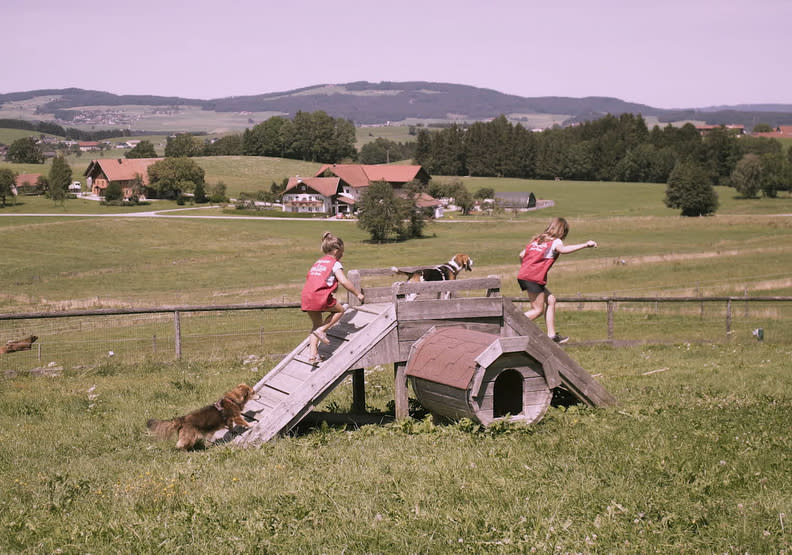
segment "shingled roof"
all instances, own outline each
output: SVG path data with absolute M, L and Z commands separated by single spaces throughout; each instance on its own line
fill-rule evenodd
M 284 191 L 286 193 L 302 184 L 322 195 L 328 197 L 335 195 L 338 191 L 340 180 L 338 177 L 301 177 L 297 176 L 290 178 Z
M 429 176 L 421 165 L 374 165 L 352 164 L 326 164 L 319 169 L 314 176 L 318 177 L 330 173 L 340 178 L 348 185 L 355 188 L 368 186 L 373 182 L 384 181 L 391 184 L 402 185 L 417 179 L 425 182 L 429 180 Z
M 148 167 L 157 162 L 163 160 L 163 158 L 143 158 L 133 159 L 119 158 L 117 159 L 104 159 L 92 160 L 84 174 L 86 176 L 93 174 L 97 167 L 107 177 L 108 181 L 129 181 L 134 179 L 136 175 L 141 175 L 144 185 L 149 185 Z

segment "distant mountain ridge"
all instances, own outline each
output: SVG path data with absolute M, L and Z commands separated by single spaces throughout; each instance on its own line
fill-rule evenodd
M 608 97 L 523 97 L 506 94 L 491 89 L 455 84 L 418 81 L 373 83 L 360 81 L 344 84 L 324 84 L 287 91 L 244 96 L 233 96 L 206 100 L 189 98 L 146 95 L 118 95 L 107 92 L 75 88 L 38 90 L 0 94 L 0 104 L 45 96 L 58 97 L 38 107 L 38 114 L 54 114 L 61 110 L 95 106 L 141 105 L 152 106 L 195 106 L 207 111 L 222 112 L 276 112 L 292 115 L 298 111 L 314 112 L 321 109 L 332 116 L 349 119 L 358 124 L 378 124 L 403 121 L 409 119 L 471 121 L 486 120 L 502 114 L 519 121 L 521 114 L 555 114 L 565 116 L 565 123 L 595 119 L 607 114 L 631 113 L 657 117 L 660 122 L 703 120 L 710 124 L 742 124 L 750 127 L 759 122 L 775 125 L 792 124 L 792 104 L 749 104 L 668 110 Z

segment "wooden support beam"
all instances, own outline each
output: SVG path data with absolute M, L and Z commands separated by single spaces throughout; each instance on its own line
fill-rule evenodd
M 351 371 L 352 377 L 352 392 L 353 396 L 352 407 L 352 412 L 356 414 L 362 414 L 366 412 L 366 406 L 365 383 L 364 370 L 362 369 L 356 369 Z
M 394 365 L 394 390 L 395 412 L 395 417 L 397 421 L 405 419 L 409 417 L 409 411 L 408 392 L 406 370 L 406 362 L 396 362 Z

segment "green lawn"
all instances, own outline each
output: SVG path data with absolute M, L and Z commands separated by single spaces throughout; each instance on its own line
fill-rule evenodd
M 792 550 L 789 416 L 792 412 L 789 359 L 791 303 L 734 304 L 731 338 L 725 338 L 723 305 L 673 307 L 620 303 L 614 317 L 616 339 L 647 339 L 651 344 L 620 349 L 595 343 L 607 334 L 604 307 L 561 305 L 558 328 L 575 339 L 565 350 L 617 398 L 619 405 L 607 409 L 554 408 L 533 428 L 502 424 L 483 431 L 469 421 L 435 426 L 419 412 L 403 423 L 344 430 L 327 427 L 300 431 L 251 450 L 219 446 L 184 454 L 144 433 L 147 418 L 170 418 L 211 403 L 237 382 L 255 383 L 308 332 L 308 319 L 297 309 L 181 316 L 185 360 L 173 362 L 173 315 L 0 321 L 0 343 L 35 332 L 43 349 L 0 356 L 0 553 L 208 552 L 235 553 L 672 553 L 780 553 Z M 662 206 L 663 185 L 464 179 L 469 189 L 528 190 L 557 203 L 553 208 L 518 215 L 453 217 L 428 225 L 425 239 L 373 245 L 353 221 L 141 218 L 71 199 L 62 208 L 45 199 L 25 198 L 0 214 L 40 212 L 56 217 L 0 217 L 0 313 L 136 306 L 213 305 L 252 302 L 297 302 L 307 267 L 318 257 L 321 233 L 328 229 L 346 240 L 346 269 L 439 263 L 462 251 L 476 261 L 470 277 L 501 276 L 504 295 L 519 295 L 515 281 L 518 251 L 554 214 L 570 217 L 570 243 L 595 238 L 601 247 L 563 256 L 550 273 L 550 286 L 557 295 L 792 295 L 792 219 L 789 198 L 740 201 L 719 188 L 722 207 L 713 218 L 683 218 Z M 309 174 L 311 167 L 264 159 L 249 167 L 225 159 L 201 160 L 212 179 L 236 179 L 233 187 L 253 191 L 280 172 Z M 366 368 L 367 406 L 376 412 L 390 411 L 393 368 Z M 320 405 L 322 410 L 347 411 L 351 404 L 351 384 L 346 380 Z M 52 363 L 63 371 L 59 377 L 38 377 L 27 370 Z M 68 217 L 92 209 L 109 217 Z M 765 328 L 765 342 L 750 336 L 755 327 Z

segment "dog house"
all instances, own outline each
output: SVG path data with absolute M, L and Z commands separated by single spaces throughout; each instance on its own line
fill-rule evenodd
M 406 374 L 420 403 L 434 414 L 454 419 L 469 418 L 486 426 L 498 419 L 534 423 L 542 418 L 550 404 L 552 394 L 545 378 L 543 366 L 528 353 L 529 337 L 505 337 L 454 326 L 429 329 L 411 348 L 406 369 Z

